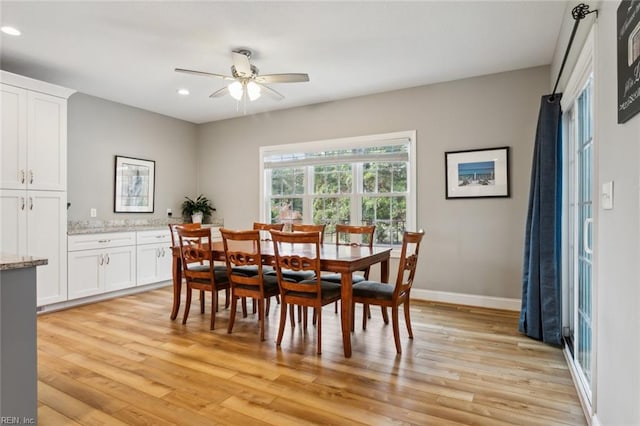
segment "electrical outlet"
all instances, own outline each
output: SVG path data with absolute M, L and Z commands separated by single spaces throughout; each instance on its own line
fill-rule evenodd
M 166 212 L 169 218 L 170 217 L 172 216 L 172 210 L 171 208 L 167 208 L 166 211 Z
M 95 208 L 91 208 L 90 211 L 90 215 L 93 219 L 94 218 L 97 216 L 97 209 Z

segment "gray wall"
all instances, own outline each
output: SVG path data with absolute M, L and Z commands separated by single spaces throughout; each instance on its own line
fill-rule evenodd
M 196 192 L 196 125 L 180 120 L 83 94 L 78 93 L 71 96 L 68 102 L 68 200 L 71 204 L 68 213 L 68 220 L 90 220 L 90 208 L 97 208 L 97 219 L 107 220 L 116 219 L 139 219 L 166 218 L 166 208 L 172 208 L 174 217 L 180 217 L 180 206 L 185 196 L 193 196 Z M 114 175 L 115 155 L 120 155 L 151 160 L 155 160 L 155 213 L 114 213 Z
M 595 31 L 595 52 L 594 95 L 596 188 L 594 197 L 598 198 L 602 183 L 614 181 L 614 210 L 598 210 L 595 226 L 594 253 L 596 257 L 594 292 L 595 380 L 594 407 L 598 425 L 640 425 L 640 261 L 640 152 L 640 114 L 623 124 L 617 124 L 617 67 L 616 12 L 619 2 L 604 2 L 590 1 L 590 10 L 599 10 Z M 566 81 L 594 18 L 592 14 L 580 27 L 562 81 Z M 569 14 L 573 4 L 567 10 L 552 69 L 558 69 L 574 21 Z
M 618 2 L 602 2 L 596 30 L 596 106 L 596 141 L 598 148 L 597 164 L 599 188 L 603 182 L 614 181 L 614 210 L 600 211 L 597 227 L 597 241 L 598 267 L 596 296 L 597 310 L 597 399 L 596 412 L 602 424 L 640 424 L 640 261 L 640 238 L 640 114 L 624 124 L 617 124 L 616 10 Z
M 549 89 L 549 67 L 534 68 L 303 107 L 205 124 L 198 128 L 199 185 L 202 192 L 213 200 L 227 227 L 246 228 L 259 219 L 259 147 L 264 146 L 417 129 L 418 206 L 417 225 L 427 232 L 415 287 L 424 289 L 508 298 L 521 298 L 521 267 L 532 150 L 540 96 Z M 444 200 L 444 151 L 511 146 L 511 199 Z

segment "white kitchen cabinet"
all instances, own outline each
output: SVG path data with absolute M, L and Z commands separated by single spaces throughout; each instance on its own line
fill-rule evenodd
M 0 243 L 2 252 L 46 258 L 49 264 L 37 268 L 37 305 L 41 306 L 67 300 L 67 250 L 66 246 L 67 212 L 66 178 L 67 170 L 67 98 L 76 91 L 0 70 L 1 107 L 0 172 Z
M 172 278 L 172 263 L 171 240 L 170 230 L 162 230 L 140 231 L 136 232 L 137 251 L 137 285 L 142 285 L 171 280 Z
M 68 257 L 68 300 L 101 294 L 107 292 L 129 288 L 136 285 L 136 257 L 135 232 L 123 232 L 121 233 L 84 234 L 69 236 L 68 241 L 69 252 Z
M 2 138 L 0 153 L 0 189 L 20 189 L 66 191 L 67 157 L 67 98 L 75 91 L 2 71 L 1 70 Z
M 37 306 L 59 302 L 67 299 L 66 199 L 66 192 L 50 191 L 0 190 L 0 226 L 1 248 L 2 252 L 40 257 L 48 259 L 48 264 L 37 268 Z

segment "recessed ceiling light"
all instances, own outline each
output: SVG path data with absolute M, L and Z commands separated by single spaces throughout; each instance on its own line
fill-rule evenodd
M 186 96 L 190 94 L 190 93 L 188 89 L 178 89 L 177 92 L 179 95 Z
M 13 27 L 9 26 L 2 26 L 1 28 L 0 26 L 0 31 L 1 31 L 6 34 L 14 36 L 18 36 L 21 35 L 21 32 L 17 29 Z

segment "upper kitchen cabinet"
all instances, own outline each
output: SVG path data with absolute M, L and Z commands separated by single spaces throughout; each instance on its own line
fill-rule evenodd
M 0 147 L 0 189 L 18 189 L 66 191 L 67 133 L 67 98 L 75 92 L 69 89 L 6 72 L 0 71 L 1 92 L 2 140 Z

